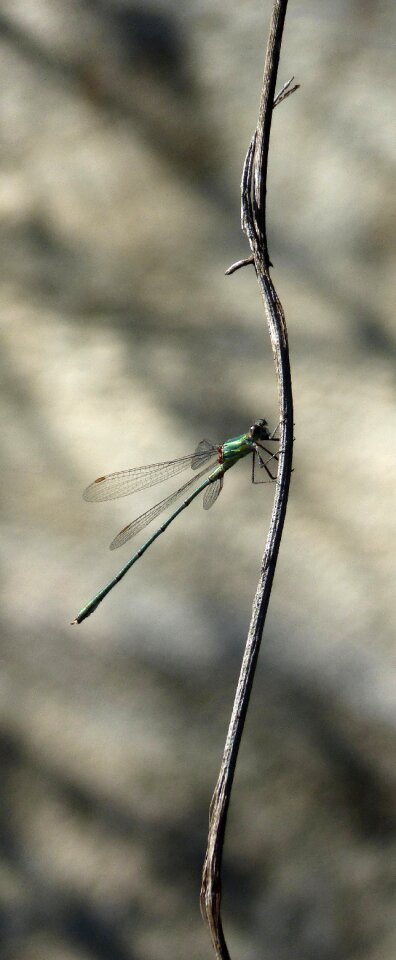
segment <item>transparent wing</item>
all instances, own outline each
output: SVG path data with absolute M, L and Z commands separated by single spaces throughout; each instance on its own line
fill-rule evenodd
M 97 502 L 123 497 L 142 489 L 151 487 L 169 478 L 178 474 L 191 467 L 195 470 L 217 454 L 217 447 L 208 441 L 202 440 L 193 455 L 169 461 L 133 468 L 106 475 L 98 478 L 84 490 L 83 496 L 84 500 Z
M 191 468 L 195 470 L 200 468 L 200 467 L 206 459 L 210 459 L 218 454 L 218 446 L 212 442 L 206 439 L 202 439 L 199 443 L 191 460 Z
M 173 504 L 186 492 L 192 487 L 197 484 L 197 481 L 212 469 L 214 468 L 215 464 L 209 464 L 201 471 L 179 489 L 149 509 L 135 520 L 120 531 L 118 535 L 113 540 L 110 545 L 111 550 L 117 549 L 142 530 L 153 520 Z
M 222 489 L 223 485 L 223 475 L 207 487 L 204 493 L 203 504 L 204 509 L 207 510 L 215 503 Z

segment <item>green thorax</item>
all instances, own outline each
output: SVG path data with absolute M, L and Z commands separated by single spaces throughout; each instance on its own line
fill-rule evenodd
M 222 460 L 225 468 L 227 469 L 234 465 L 239 460 L 254 450 L 253 443 L 246 432 L 243 434 L 225 441 L 222 447 Z

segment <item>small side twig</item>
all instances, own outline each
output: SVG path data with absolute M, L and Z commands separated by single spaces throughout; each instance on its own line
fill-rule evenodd
M 240 260 L 232 264 L 225 272 L 225 276 L 229 276 L 239 269 L 247 265 L 254 264 L 254 256 L 252 255 Z
M 227 274 L 253 261 L 265 308 L 278 381 L 280 445 L 278 473 L 271 519 L 259 580 L 253 604 L 252 615 L 220 771 L 210 807 L 208 840 L 201 887 L 201 912 L 208 925 L 212 943 L 217 960 L 230 960 L 221 920 L 221 874 L 223 849 L 227 816 L 239 748 L 250 698 L 285 518 L 292 467 L 293 437 L 293 405 L 287 331 L 283 310 L 270 276 L 265 212 L 268 153 L 273 107 L 294 91 L 289 80 L 275 99 L 275 87 L 287 0 L 274 0 L 273 10 L 266 56 L 258 122 L 246 155 L 241 184 L 242 204 L 242 228 L 248 239 L 252 256 L 231 266 Z
M 300 88 L 300 84 L 296 84 L 292 87 L 291 85 L 294 79 L 293 75 L 283 86 L 275 98 L 273 105 L 273 109 L 277 106 L 282 102 L 288 97 L 295 92 Z

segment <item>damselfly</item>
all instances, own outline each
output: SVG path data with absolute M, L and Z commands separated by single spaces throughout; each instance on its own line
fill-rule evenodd
M 182 496 L 195 486 L 178 507 L 129 560 L 115 576 L 79 613 L 72 623 L 80 623 L 92 613 L 106 596 L 158 537 L 172 522 L 199 494 L 204 491 L 203 506 L 206 511 L 215 503 L 222 489 L 225 473 L 240 460 L 249 454 L 253 454 L 252 467 L 252 483 L 269 482 L 256 479 L 256 467 L 264 468 L 270 480 L 275 479 L 268 466 L 269 462 L 278 458 L 262 442 L 275 439 L 268 429 L 267 420 L 259 419 L 253 423 L 248 432 L 217 445 L 205 439 L 201 440 L 193 455 L 173 460 L 126 470 L 100 477 L 87 487 L 82 497 L 88 501 L 101 501 L 123 497 L 142 489 L 151 487 L 189 468 L 199 472 L 185 484 L 155 505 L 121 530 L 109 546 L 112 550 L 121 546 L 141 531 L 153 520 L 170 507 Z M 197 487 L 197 481 L 209 473 Z M 268 459 L 263 459 L 262 452 L 268 454 Z

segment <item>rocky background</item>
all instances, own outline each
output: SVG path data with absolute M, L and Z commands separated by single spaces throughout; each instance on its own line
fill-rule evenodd
M 213 955 L 197 904 L 210 798 L 217 775 L 272 504 L 271 486 L 252 487 L 246 462 L 227 475 L 222 497 L 208 515 L 197 502 L 172 526 L 88 621 L 71 629 L 70 619 L 127 559 L 134 544 L 110 555 L 106 546 L 120 528 L 165 494 L 162 487 L 115 503 L 91 505 L 80 499 L 85 485 L 104 472 L 188 454 L 202 436 L 219 441 L 246 430 L 257 416 L 277 424 L 277 396 L 270 345 L 259 293 L 250 267 L 226 279 L 224 269 L 249 251 L 239 226 L 239 185 L 243 158 L 255 124 L 271 3 L 254 0 L 3 0 L 0 10 L 0 129 L 2 562 L 0 707 L 1 793 L 0 931 L 2 960 L 197 960 Z M 395 5 L 389 0 L 290 0 L 278 87 L 294 73 L 302 89 L 275 111 L 270 162 L 268 225 L 274 278 L 289 325 L 295 396 L 295 474 L 275 585 L 232 801 L 224 862 L 224 923 L 232 957 L 250 960 L 394 960 L 396 953 L 396 826 L 394 597 L 395 489 L 394 171 L 395 149 L 394 72 Z

